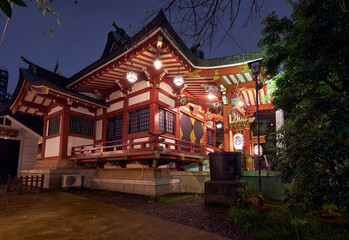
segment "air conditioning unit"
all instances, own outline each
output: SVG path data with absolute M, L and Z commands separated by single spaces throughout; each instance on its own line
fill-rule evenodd
M 62 175 L 62 188 L 77 187 L 81 187 L 82 183 L 82 176 L 80 175 Z

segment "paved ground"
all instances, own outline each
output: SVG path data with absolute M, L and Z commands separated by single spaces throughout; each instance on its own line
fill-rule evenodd
M 217 235 L 180 224 L 135 212 L 117 206 L 99 202 L 62 192 L 50 192 L 48 193 L 19 195 L 9 196 L 0 196 L 0 239 L 13 240 L 18 239 L 22 240 L 57 239 L 119 239 L 124 240 L 133 239 L 138 240 L 155 239 L 167 240 L 176 239 L 198 239 L 203 240 L 208 239 L 213 240 L 228 239 Z

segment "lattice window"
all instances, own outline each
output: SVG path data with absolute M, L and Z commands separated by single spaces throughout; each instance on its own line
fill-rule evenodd
M 175 114 L 172 113 L 163 109 L 159 109 L 159 131 L 163 132 L 165 131 L 170 134 L 174 135 L 174 126 Z
M 207 128 L 206 134 L 207 144 L 207 145 L 214 146 L 213 140 L 213 136 L 214 132 L 213 130 Z
M 145 108 L 133 111 L 129 113 L 129 133 L 135 133 L 149 130 L 149 107 Z
M 92 120 L 87 119 L 79 117 L 73 116 L 71 116 L 70 119 L 70 132 L 73 133 L 81 135 L 92 136 L 93 136 L 94 125 L 94 121 Z
M 49 120 L 49 125 L 48 136 L 51 135 L 58 133 L 59 133 L 60 129 L 60 117 L 56 117 L 56 118 Z
M 118 140 L 123 138 L 123 114 L 121 114 L 107 119 L 107 139 L 105 140 L 109 141 Z

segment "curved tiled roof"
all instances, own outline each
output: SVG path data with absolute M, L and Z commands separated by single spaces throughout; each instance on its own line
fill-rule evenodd
M 115 58 L 123 54 L 128 50 L 131 49 L 148 36 L 160 28 L 175 46 L 194 67 L 199 68 L 205 68 L 216 67 L 228 65 L 232 65 L 245 62 L 244 63 L 257 59 L 261 59 L 265 54 L 265 50 L 261 49 L 250 53 L 227 57 L 218 58 L 210 59 L 203 59 L 199 58 L 193 54 L 191 50 L 188 48 L 175 31 L 170 24 L 162 11 L 160 11 L 158 15 L 147 25 L 140 31 L 127 41 L 124 45 L 120 46 L 103 57 L 88 66 L 69 78 L 67 82 L 66 86 L 70 86 L 75 83 L 82 77 L 89 73 L 95 69 L 98 68 L 111 61 Z

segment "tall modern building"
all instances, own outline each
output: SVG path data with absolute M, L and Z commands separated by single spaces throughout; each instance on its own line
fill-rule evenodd
M 8 82 L 8 70 L 5 68 L 0 66 L 0 103 L 4 103 L 6 102 L 6 98 Z

